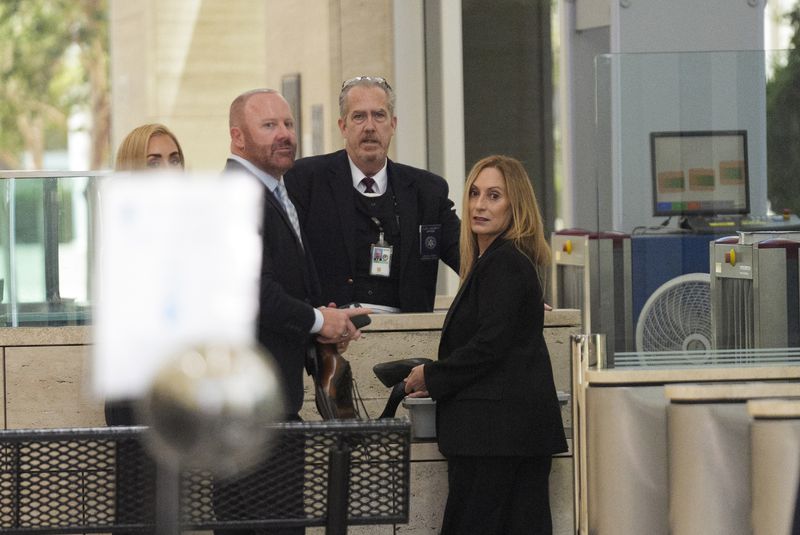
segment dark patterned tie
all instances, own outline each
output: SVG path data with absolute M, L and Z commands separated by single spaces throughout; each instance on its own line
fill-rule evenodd
M 365 187 L 365 193 L 376 193 L 373 187 L 375 184 L 375 180 L 371 177 L 365 176 L 361 181 L 362 185 L 363 183 Z

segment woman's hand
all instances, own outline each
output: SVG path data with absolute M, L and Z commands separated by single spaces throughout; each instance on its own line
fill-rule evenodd
M 405 381 L 405 391 L 409 397 L 415 398 L 424 397 L 430 397 L 425 383 L 424 370 L 424 365 L 418 365 L 412 369 Z

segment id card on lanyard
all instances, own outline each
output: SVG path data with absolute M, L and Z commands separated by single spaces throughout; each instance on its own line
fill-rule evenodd
M 384 241 L 384 233 L 380 231 L 378 242 L 371 245 L 370 254 L 371 254 L 370 271 L 370 275 L 376 276 L 389 277 L 390 273 L 391 260 L 394 247 Z

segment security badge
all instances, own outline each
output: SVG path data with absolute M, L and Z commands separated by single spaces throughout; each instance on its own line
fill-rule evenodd
M 426 225 L 420 225 L 419 229 L 420 237 L 420 260 L 437 260 L 440 255 L 440 244 L 441 224 L 430 224 Z
M 393 252 L 393 247 L 384 241 L 384 233 L 380 231 L 379 235 L 378 242 L 371 245 L 371 252 L 370 275 L 386 277 L 390 277 L 390 271 L 391 259 Z

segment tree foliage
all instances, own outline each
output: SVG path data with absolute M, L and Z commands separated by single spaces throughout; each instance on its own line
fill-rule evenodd
M 773 209 L 777 212 L 787 208 L 795 213 L 800 213 L 800 3 L 787 15 L 794 31 L 785 65 L 776 67 L 773 77 L 767 84 L 767 136 L 768 158 L 768 195 Z
M 22 152 L 30 153 L 35 168 L 42 169 L 48 131 L 66 130 L 66 120 L 75 110 L 84 110 L 92 116 L 92 167 L 101 167 L 107 162 L 109 147 L 110 117 L 109 110 L 107 0 L 0 0 L 0 167 L 20 168 Z

